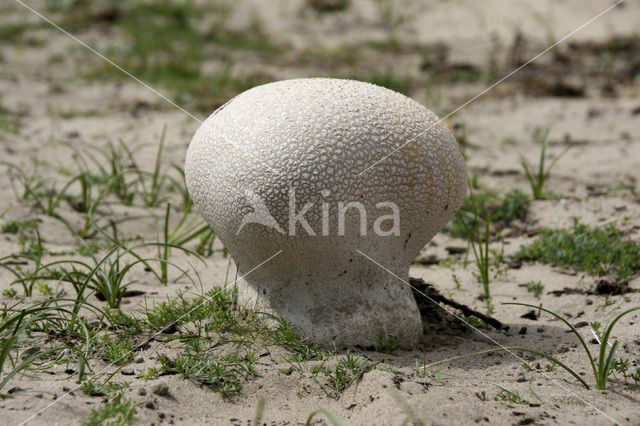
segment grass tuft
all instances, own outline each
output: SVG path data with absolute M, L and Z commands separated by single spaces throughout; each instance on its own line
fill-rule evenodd
M 523 220 L 526 218 L 528 205 L 530 200 L 527 195 L 518 190 L 509 191 L 502 197 L 494 191 L 486 190 L 488 191 L 476 191 L 465 199 L 460 210 L 460 214 L 445 228 L 452 236 L 465 238 L 468 236 L 467 229 L 475 229 L 478 218 L 485 218 L 489 215 L 494 226 L 500 228 L 508 225 L 513 221 L 517 219 Z
M 580 223 L 576 218 L 572 228 L 555 230 L 547 229 L 540 231 L 539 237 L 531 244 L 520 249 L 516 254 L 516 258 L 551 263 L 557 266 L 574 268 L 595 275 L 614 275 L 623 279 L 631 276 L 640 270 L 640 244 L 625 240 L 622 231 L 613 224 L 602 227 L 593 227 Z
M 120 392 L 112 400 L 107 402 L 97 409 L 93 409 L 89 417 L 82 422 L 83 426 L 95 426 L 108 424 L 109 425 L 117 426 L 129 424 L 132 424 L 135 420 L 136 409 L 132 401 L 123 396 Z

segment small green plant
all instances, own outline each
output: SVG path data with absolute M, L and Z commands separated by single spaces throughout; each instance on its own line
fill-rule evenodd
M 495 385 L 501 390 L 494 398 L 495 401 L 502 401 L 509 402 L 517 404 L 526 404 L 527 400 L 520 396 L 518 392 L 510 390 L 500 385 Z
M 554 158 L 549 165 L 545 168 L 546 151 L 548 143 L 550 128 L 547 128 L 542 136 L 542 144 L 537 173 L 534 173 L 532 168 L 523 157 L 521 159 L 521 163 L 531 187 L 534 200 L 543 199 L 547 196 L 544 191 L 545 184 L 549 177 L 552 169 L 557 163 L 568 151 L 571 147 L 571 145 Z
M 488 190 L 476 191 L 466 197 L 460 210 L 460 214 L 446 227 L 446 230 L 456 237 L 467 237 L 467 228 L 475 229 L 477 219 L 481 220 L 489 215 L 493 223 L 499 228 L 507 226 L 517 219 L 523 220 L 526 218 L 528 206 L 530 201 L 529 197 L 521 191 L 517 190 L 510 191 L 501 196 L 494 191 Z M 470 188 L 475 188 L 472 181 L 470 181 Z
M 222 355 L 202 347 L 197 343 L 189 346 L 185 353 L 173 360 L 166 357 L 160 358 L 164 370 L 181 374 L 186 378 L 191 378 L 209 387 L 225 396 L 236 394 L 242 390 L 242 380 L 257 376 L 256 368 L 257 356 L 252 352 L 241 354 L 235 352 Z
M 481 319 L 474 316 L 470 316 L 462 315 L 460 318 L 465 326 L 473 326 L 474 328 L 483 329 L 491 329 L 491 326 Z
M 640 384 L 640 367 L 636 368 L 636 370 L 632 372 L 629 371 L 630 367 L 630 363 L 629 359 L 620 359 L 613 362 L 612 371 L 614 371 L 622 374 L 626 382 L 628 379 L 632 379 L 636 385 Z
M 48 269 L 48 265 L 43 262 L 43 256 L 45 251 L 40 238 L 40 234 L 36 231 L 36 238 L 31 241 L 29 248 L 19 255 L 14 254 L 0 258 L 0 268 L 4 269 L 14 276 L 14 280 L 10 282 L 10 285 L 19 284 L 23 287 L 25 297 L 32 297 L 34 287 L 41 286 L 42 280 L 50 279 L 51 275 Z M 16 264 L 13 268 L 6 263 L 6 260 Z M 23 266 L 19 263 L 33 264 L 33 267 Z
M 485 299 L 485 308 L 489 314 L 490 314 L 494 313 L 495 309 L 495 307 L 492 302 L 490 298 L 486 298 L 488 299 Z
M 94 380 L 87 380 L 81 383 L 80 388 L 82 392 L 89 396 L 105 396 L 114 395 L 121 391 L 125 388 L 129 386 L 130 383 L 126 382 L 122 383 L 110 382 L 103 384 L 99 383 Z
M 285 317 L 280 317 L 276 327 L 270 334 L 269 339 L 272 343 L 286 348 L 294 353 L 292 360 L 299 362 L 322 359 L 323 355 L 318 344 L 301 336 L 300 331 L 294 326 Z
M 116 425 L 120 426 L 121 425 L 132 424 L 135 420 L 136 409 L 132 401 L 123 396 L 122 393 L 118 393 L 118 394 L 99 408 L 93 409 L 89 417 L 82 422 L 83 426 Z
M 369 365 L 366 359 L 355 356 L 349 353 L 343 358 L 333 367 L 320 367 L 318 370 L 326 375 L 327 385 L 330 390 L 329 395 L 335 398 L 338 398 L 341 392 L 345 389 L 352 383 L 373 367 Z
M 117 336 L 111 336 L 105 335 L 102 340 L 104 360 L 117 365 L 125 365 L 132 361 L 134 357 L 133 346 L 132 342 L 127 340 L 118 340 Z
M 599 346 L 599 353 L 597 358 L 594 358 L 588 346 L 576 328 L 561 316 L 547 309 L 534 305 L 512 302 L 503 304 L 508 305 L 518 305 L 541 310 L 552 315 L 567 325 L 580 342 L 584 349 L 588 359 L 591 365 L 596 382 L 596 388 L 603 391 L 606 387 L 608 377 L 614 370 L 617 364 L 613 360 L 620 341 L 616 340 L 609 348 L 609 339 L 612 331 L 616 323 L 627 314 L 635 311 L 640 310 L 640 306 L 629 309 L 619 314 L 611 320 L 600 334 L 601 325 L 596 326 L 592 325 L 596 333 Z M 556 364 L 566 369 L 576 377 L 578 376 L 574 371 L 569 369 L 550 357 L 545 356 L 552 364 Z M 585 381 L 579 379 L 584 386 L 589 388 Z
M 6 288 L 8 289 L 4 289 L 2 293 L 3 295 L 11 298 L 15 297 L 17 295 L 17 291 L 15 289 L 11 288 Z
M 508 267 L 505 263 L 504 258 L 504 246 L 501 246 L 500 250 L 494 249 L 490 249 L 490 265 L 494 272 L 494 279 L 499 277 L 506 278 L 508 274 Z
M 51 298 L 44 301 L 18 307 L 18 304 L 2 308 L 0 327 L 0 392 L 9 381 L 19 372 L 33 368 L 36 361 L 40 364 L 37 368 L 48 368 L 57 360 L 62 358 L 60 354 L 65 352 L 68 348 L 62 345 L 53 345 L 46 349 L 42 348 L 29 340 L 29 333 L 36 329 L 46 332 L 50 330 L 59 332 L 65 327 L 69 317 L 73 315 L 64 300 Z
M 539 306 L 522 303 L 511 302 L 502 304 L 522 306 L 546 312 L 563 322 L 578 339 L 584 349 L 592 369 L 598 391 L 606 388 L 608 378 L 616 368 L 620 368 L 620 364 L 613 360 L 620 341 L 616 340 L 610 345 L 609 338 L 616 323 L 625 316 L 632 312 L 640 310 L 640 306 L 626 310 L 613 318 L 601 332 L 602 325 L 598 323 L 591 323 L 598 340 L 599 348 L 598 358 L 594 358 L 586 342 L 574 326 L 569 323 L 566 319 L 554 312 Z M 544 367 L 551 372 L 557 366 L 561 367 L 579 381 L 586 389 L 590 389 L 589 385 L 579 374 L 556 358 L 548 354 L 530 348 L 520 347 L 499 347 L 458 356 L 435 362 L 423 367 L 425 369 L 439 364 L 470 357 L 502 351 L 531 353 L 547 359 L 552 365 Z M 532 369 L 530 362 L 525 362 L 522 368 Z
M 482 284 L 485 297 L 490 299 L 490 281 L 489 277 L 490 259 L 489 243 L 490 237 L 490 216 L 487 216 L 484 221 L 485 225 L 484 229 L 484 233 L 480 233 L 480 228 L 479 221 L 476 221 L 477 226 L 475 230 L 475 233 L 469 232 L 469 243 L 472 248 L 478 273 L 476 275 L 478 282 Z M 474 235 L 478 235 L 481 239 L 476 242 Z
M 146 309 L 146 317 L 148 325 L 154 330 L 159 331 L 165 330 L 169 332 L 182 329 L 187 324 L 194 329 L 197 336 L 207 336 L 208 332 L 217 331 L 221 332 L 226 331 L 240 334 L 245 331 L 240 319 L 240 313 L 235 310 L 235 293 L 219 288 L 214 288 L 201 297 L 189 299 L 182 293 L 178 293 L 175 297 L 163 302 L 158 303 L 151 309 Z
M 13 220 L 3 224 L 1 228 L 1 233 L 17 234 L 22 233 L 25 231 L 37 228 L 38 224 L 37 220 L 25 220 L 23 221 Z
M 158 377 L 161 371 L 159 368 L 155 367 L 150 367 L 143 370 L 138 373 L 138 377 L 139 377 L 144 380 L 149 380 L 154 379 Z
M 575 218 L 572 229 L 561 229 L 555 230 L 547 229 L 541 230 L 537 239 L 531 244 L 520 249 L 515 255 L 516 259 L 534 260 L 552 264 L 562 267 L 572 267 L 594 275 L 615 275 L 621 278 L 628 278 L 640 269 L 640 244 L 624 240 L 623 234 L 613 223 L 602 227 L 593 227 L 580 223 Z
M 482 284 L 485 297 L 490 299 L 490 285 L 489 272 L 491 261 L 491 253 L 489 249 L 491 217 L 489 213 L 483 218 L 480 217 L 482 207 L 473 191 L 470 181 L 468 181 L 470 206 L 470 211 L 473 215 L 472 219 L 468 224 L 464 219 L 460 211 L 457 216 L 461 219 L 460 222 L 465 230 L 468 241 L 471 246 L 473 252 L 478 273 L 476 275 L 478 282 Z M 484 229 L 480 228 L 483 221 Z
M 447 257 L 439 259 L 438 261 L 438 265 L 449 268 L 453 269 L 453 267 L 457 261 L 456 257 L 451 256 L 447 256 Z
M 37 281 L 35 287 L 36 289 L 41 295 L 45 296 L 49 296 L 53 294 L 53 290 L 46 281 Z
M 527 291 L 536 295 L 540 295 L 544 289 L 544 285 L 540 282 L 542 281 L 530 281 L 525 284 L 525 287 Z
M 392 355 L 394 354 L 397 347 L 397 341 L 392 336 L 388 336 L 386 333 L 382 332 L 377 335 L 377 339 L 378 343 L 376 350 L 380 352 Z

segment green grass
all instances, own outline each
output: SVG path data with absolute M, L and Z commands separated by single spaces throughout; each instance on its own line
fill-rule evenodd
M 525 287 L 527 291 L 536 295 L 541 295 L 544 288 L 544 285 L 539 280 L 537 281 L 530 281 L 525 284 Z
M 17 291 L 16 290 L 11 288 L 6 288 L 8 289 L 4 289 L 2 293 L 3 295 L 11 298 L 15 297 L 17 295 Z
M 593 376 L 598 390 L 606 389 L 608 378 L 615 371 L 624 371 L 624 366 L 615 361 L 615 355 L 620 343 L 617 339 L 611 345 L 609 341 L 614 327 L 622 318 L 631 313 L 640 310 L 640 306 L 628 309 L 620 313 L 607 323 L 601 333 L 601 323 L 591 323 L 591 328 L 597 336 L 598 356 L 594 357 L 585 340 L 575 327 L 568 322 L 565 318 L 550 310 L 539 306 L 529 304 L 512 302 L 506 302 L 502 304 L 520 306 L 542 311 L 551 315 L 566 325 L 579 341 L 584 350 L 592 370 Z M 531 353 L 546 359 L 551 363 L 545 367 L 548 372 L 553 372 L 556 366 L 560 367 L 580 382 L 586 389 L 590 389 L 589 385 L 576 370 L 566 365 L 556 358 L 546 353 L 531 348 L 508 346 L 503 346 L 453 357 L 438 361 L 422 367 L 423 371 L 431 367 L 444 363 L 475 356 L 489 354 L 502 351 Z M 522 365 L 526 369 L 532 369 L 531 364 L 526 362 Z
M 136 409 L 132 401 L 123 396 L 122 393 L 119 393 L 109 401 L 105 403 L 99 408 L 93 409 L 89 417 L 82 422 L 82 426 L 97 426 L 106 424 L 116 426 L 131 424 L 135 422 Z
M 470 195 L 464 200 L 459 215 L 445 228 L 452 236 L 465 238 L 468 236 L 467 229 L 474 229 L 477 225 L 477 218 L 483 219 L 490 215 L 492 223 L 496 226 L 508 226 L 513 220 L 518 219 L 523 220 L 526 218 L 528 205 L 530 200 L 527 195 L 518 190 L 512 190 L 501 196 L 494 191 L 488 190 L 482 191 L 473 191 L 473 199 Z
M 333 398 L 338 399 L 340 395 L 347 387 L 360 378 L 368 371 L 369 371 L 375 366 L 368 362 L 365 358 L 356 356 L 349 353 L 346 356 L 342 357 L 333 365 L 327 365 L 329 359 L 325 360 L 322 364 L 311 367 L 311 374 L 320 384 L 327 395 Z
M 375 349 L 379 352 L 388 354 L 393 355 L 397 349 L 398 343 L 392 336 L 388 336 L 386 333 L 382 332 L 377 336 L 378 343 Z
M 129 386 L 130 383 L 126 382 L 122 383 L 114 382 L 110 382 L 103 384 L 97 382 L 93 380 L 88 380 L 83 382 L 80 389 L 84 393 L 89 396 L 107 396 L 116 394 L 125 388 Z
M 106 49 L 106 55 L 136 77 L 152 85 L 167 88 L 176 102 L 187 107 L 210 112 L 238 93 L 252 87 L 272 80 L 265 75 L 258 73 L 243 73 L 231 66 L 234 56 L 242 52 L 268 56 L 284 52 L 284 46 L 272 41 L 258 30 L 239 31 L 228 27 L 226 21 L 230 10 L 222 10 L 223 5 L 207 4 L 206 8 L 194 2 L 179 2 L 167 0 L 152 2 L 136 0 L 120 4 L 119 11 L 110 24 L 122 33 L 124 40 L 123 45 L 113 45 Z M 91 8 L 82 4 L 71 13 L 66 13 L 66 28 L 82 29 L 91 24 Z M 118 70 L 108 63 L 100 63 L 84 72 L 87 78 L 127 78 Z M 225 65 L 215 71 L 203 71 L 203 63 L 215 58 Z M 205 15 L 214 16 L 214 21 L 210 22 L 203 19 Z
M 622 231 L 613 224 L 600 227 L 592 227 L 581 223 L 576 219 L 571 229 L 547 229 L 541 230 L 537 239 L 531 244 L 522 248 L 515 254 L 515 258 L 550 263 L 557 266 L 577 269 L 593 275 L 613 275 L 623 279 L 636 274 L 640 269 L 640 244 L 625 239 Z
M 478 271 L 476 275 L 478 282 L 482 284 L 485 297 L 487 302 L 486 307 L 491 312 L 493 306 L 490 301 L 490 281 L 489 272 L 492 261 L 493 255 L 489 248 L 490 238 L 491 215 L 487 213 L 485 216 L 481 216 L 484 209 L 483 199 L 478 197 L 473 191 L 470 180 L 469 183 L 469 201 L 470 219 L 468 225 L 464 213 L 459 212 L 457 216 L 468 240 L 473 252 L 476 265 Z
M 474 328 L 481 329 L 487 329 L 487 330 L 491 329 L 491 326 L 481 319 L 473 316 L 468 316 L 462 315 L 461 318 L 466 326 L 473 326 Z
M 133 343 L 129 340 L 122 340 L 115 336 L 103 335 L 101 344 L 102 346 L 101 351 L 102 351 L 104 360 L 115 365 L 125 365 L 132 361 L 135 355 L 133 352 Z
M 2 233 L 17 234 L 22 233 L 25 231 L 37 228 L 38 222 L 35 220 L 29 219 L 31 220 L 14 220 L 4 223 L 0 229 Z
M 4 43 L 16 43 L 21 35 L 29 29 L 30 24 L 23 22 L 10 22 L 6 23 L 0 24 L 0 41 Z
M 50 367 L 62 358 L 62 352 L 66 349 L 71 349 L 67 339 L 73 340 L 78 344 L 78 353 L 81 347 L 89 344 L 90 337 L 87 328 L 79 318 L 75 328 L 71 329 L 67 327 L 71 318 L 77 318 L 70 308 L 72 305 L 68 300 L 51 298 L 44 301 L 33 303 L 18 303 L 0 308 L 0 378 L 0 392 L 9 381 L 18 373 L 32 369 L 41 369 Z M 32 334 L 35 330 L 47 332 L 55 331 L 62 340 L 56 342 L 52 341 L 44 343 Z
M 212 256 L 215 236 L 205 223 L 192 212 L 193 206 L 185 187 L 183 169 L 164 161 L 164 141 L 161 137 L 153 162 L 146 168 L 138 168 L 137 150 L 122 141 L 95 148 L 66 144 L 75 163 L 68 167 L 42 162 L 37 166 L 47 168 L 30 171 L 6 162 L 17 202 L 59 220 L 68 234 L 64 237 L 77 241 L 76 248 L 53 252 L 43 242 L 35 219 L 12 220 L 1 224 L 2 233 L 17 235 L 19 251 L 0 258 L 0 266 L 12 287 L 5 291 L 4 305 L 0 309 L 0 391 L 19 374 L 38 371 L 61 363 L 76 378 L 83 393 L 109 399 L 102 405 L 94 409 L 85 424 L 127 423 L 132 421 L 136 409 L 122 395 L 121 385 L 112 383 L 113 376 L 140 352 L 171 346 L 170 356 L 162 355 L 159 364 L 138 373 L 140 378 L 151 380 L 163 374 L 180 374 L 229 397 L 240 393 L 246 382 L 258 376 L 258 353 L 272 352 L 284 362 L 308 372 L 307 362 L 322 362 L 325 368 L 314 375 L 325 392 L 335 398 L 373 366 L 363 358 L 350 355 L 343 358 L 307 339 L 286 319 L 244 309 L 236 304 L 236 289 L 215 288 L 205 292 L 194 268 L 178 266 L 185 258 L 188 265 L 202 260 L 195 251 Z M 164 301 L 137 301 L 143 305 L 131 312 L 119 310 L 127 290 L 134 283 L 148 284 L 152 282 L 167 285 L 176 281 L 189 287 Z M 156 237 L 125 235 L 119 226 L 126 219 L 159 226 Z M 387 338 L 381 340 L 381 350 L 393 353 L 397 342 Z M 122 215 L 130 209 L 144 210 L 149 214 Z M 107 363 L 115 366 L 115 372 L 102 373 Z M 39 292 L 47 297 L 41 300 L 30 299 Z
M 609 342 L 614 326 L 625 316 L 633 312 L 640 310 L 640 306 L 626 310 L 616 316 L 606 325 L 601 333 L 599 331 L 601 325 L 590 324 L 598 336 L 597 340 L 599 349 L 597 358 L 593 356 L 587 344 L 575 327 L 560 315 L 550 310 L 538 306 L 521 303 L 503 303 L 506 305 L 517 305 L 540 310 L 552 315 L 557 319 L 563 322 L 578 339 L 584 350 L 592 369 L 597 389 L 602 390 L 606 388 L 608 378 L 613 372 L 615 368 L 620 366 L 615 363 L 615 357 L 616 351 L 619 345 L 619 341 L 615 340 L 610 346 Z M 559 365 L 566 369 L 562 364 L 547 357 L 554 365 Z M 578 375 L 572 369 L 567 370 L 574 375 Z M 589 387 L 583 380 L 583 385 L 588 389 Z
M 154 379 L 158 377 L 161 371 L 161 369 L 157 367 L 150 367 L 143 370 L 138 373 L 138 377 L 139 377 L 144 380 L 150 380 Z
M 540 199 L 548 198 L 550 194 L 545 191 L 545 187 L 546 183 L 549 178 L 551 171 L 564 154 L 565 155 L 571 147 L 571 145 L 559 154 L 554 157 L 550 164 L 545 165 L 546 157 L 546 153 L 550 131 L 548 127 L 541 136 L 541 147 L 537 172 L 529 164 L 524 158 L 521 158 L 521 164 L 524 170 L 532 191 L 533 198 L 537 200 Z M 540 132 L 538 131 L 534 133 L 534 140 Z
M 527 402 L 517 391 L 513 391 L 499 385 L 495 385 L 501 390 L 494 398 L 494 400 L 499 401 L 509 402 L 517 404 L 527 404 Z
M 191 344 L 187 345 L 186 351 L 173 360 L 165 356 L 159 358 L 163 365 L 163 370 L 181 374 L 186 378 L 193 379 L 221 394 L 226 397 L 239 393 L 242 389 L 243 381 L 257 376 L 256 368 L 257 356 L 253 351 L 228 353 L 224 354 L 215 345 L 207 346 L 196 340 Z

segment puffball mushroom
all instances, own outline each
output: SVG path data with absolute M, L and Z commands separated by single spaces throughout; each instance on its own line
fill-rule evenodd
M 197 130 L 188 148 L 185 169 L 187 187 L 197 208 L 229 251 L 244 278 L 238 281 L 240 303 L 285 317 L 307 337 L 322 344 L 373 346 L 382 332 L 403 347 L 413 347 L 422 335 L 421 317 L 407 280 L 411 262 L 428 241 L 452 218 L 461 205 L 466 191 L 466 167 L 455 138 L 431 111 L 406 96 L 372 84 L 352 80 L 313 78 L 274 82 L 247 90 L 213 113 Z

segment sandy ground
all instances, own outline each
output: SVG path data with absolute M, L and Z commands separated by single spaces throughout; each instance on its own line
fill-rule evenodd
M 640 278 L 630 279 L 631 293 L 611 297 L 611 304 L 605 307 L 603 296 L 580 294 L 551 295 L 552 291 L 567 288 L 590 290 L 597 279 L 582 273 L 570 273 L 548 265 L 526 263 L 492 280 L 495 317 L 511 326 L 509 332 L 462 330 L 454 317 L 446 316 L 440 324 L 426 324 L 420 347 L 391 355 L 358 349 L 353 352 L 379 364 L 335 399 L 327 396 L 311 377 L 279 372 L 288 365 L 276 350 L 259 359 L 259 377 L 245 383 L 242 393 L 229 399 L 180 376 L 164 376 L 148 383 L 133 376 L 121 378 L 132 382 L 126 393 L 135 403 L 140 424 L 250 424 L 260 399 L 266 400 L 263 422 L 269 425 L 304 424 L 310 413 L 319 407 L 326 408 L 345 424 L 399 424 L 410 415 L 429 424 L 640 424 L 640 387 L 613 375 L 608 391 L 586 390 L 563 370 L 528 372 L 521 367 L 528 355 L 503 353 L 456 361 L 441 370 L 434 368 L 421 375 L 418 365 L 499 345 L 521 345 L 545 351 L 559 358 L 593 383 L 585 353 L 563 324 L 544 314 L 537 321 L 521 318 L 527 309 L 499 304 L 510 301 L 540 304 L 566 316 L 572 323 L 608 320 L 626 308 L 640 305 Z M 552 125 L 550 155 L 558 154 L 568 143 L 576 143 L 553 171 L 548 187 L 563 198 L 532 202 L 522 230 L 569 226 L 576 217 L 586 224 L 622 223 L 631 240 L 640 240 L 640 195 L 633 190 L 607 191 L 621 182 L 637 183 L 640 178 L 640 88 L 638 80 L 618 84 L 613 97 L 599 90 L 597 70 L 581 81 L 588 88 L 584 96 L 570 98 L 528 93 L 517 75 L 459 111 L 450 121 L 465 126 L 469 170 L 478 175 L 481 186 L 504 192 L 514 188 L 530 191 L 520 164 L 520 155 L 536 163 L 540 147 L 530 141 L 534 127 Z M 167 159 L 180 163 L 197 122 L 133 81 L 103 82 L 74 78 L 73 70 L 94 57 L 56 30 L 42 29 L 26 33 L 31 42 L 1 45 L 0 90 L 3 106 L 20 114 L 20 131 L 0 133 L 0 159 L 32 169 L 39 163 L 43 175 L 60 165 L 72 165 L 70 146 L 101 146 L 116 139 L 141 148 L 136 155 L 141 164 L 152 161 L 161 132 L 166 128 Z M 454 60 L 484 66 L 491 48 L 499 45 L 499 60 L 504 62 L 516 28 L 530 43 L 522 58 L 528 59 L 546 47 L 550 33 L 557 41 L 611 5 L 611 1 L 432 1 L 398 1 L 404 22 L 393 30 L 400 40 L 415 43 L 446 43 Z M 359 40 L 384 39 L 390 30 L 379 24 L 374 1 L 354 0 L 348 11 L 320 16 L 302 9 L 302 2 L 268 2 L 240 1 L 230 19 L 239 29 L 248 24 L 248 16 L 258 14 L 267 33 L 299 49 L 311 46 L 337 46 Z M 18 424 L 38 413 L 28 424 L 76 424 L 103 401 L 77 390 L 60 365 L 47 372 L 31 372 L 15 377 L 7 387 L 20 389 L 8 399 L 0 400 L 2 424 Z M 52 252 L 73 249 L 79 243 L 60 222 L 36 212 L 27 204 L 16 201 L 6 170 L 0 169 L 0 213 L 3 221 L 28 218 L 38 219 L 44 243 Z M 473 276 L 474 267 L 413 265 L 411 275 L 436 284 L 443 294 L 482 311 L 481 288 Z M 640 2 L 628 0 L 572 37 L 572 41 L 585 43 L 636 34 L 640 15 Z M 416 98 L 442 115 L 484 90 L 485 83 L 441 87 L 438 103 L 430 106 L 428 93 L 417 91 Z M 631 314 L 616 326 L 614 334 L 621 342 L 618 356 L 640 362 L 640 314 Z M 218 251 L 198 268 L 206 288 L 224 283 L 228 260 Z M 245 65 L 265 68 L 278 78 L 324 74 L 321 70 L 277 64 L 262 64 L 250 57 Z M 505 229 L 505 239 L 492 245 L 509 255 L 535 238 L 516 229 Z M 186 288 L 184 283 L 161 285 L 141 282 L 132 287 L 146 291 L 148 302 Z M 423 253 L 446 258 L 445 246 L 465 246 L 465 242 L 440 233 Z M 155 237 L 155 219 L 123 224 L 124 234 Z M 398 73 L 410 72 L 416 59 L 407 54 L 396 63 L 389 57 L 371 66 L 389 67 Z M 38 20 L 31 13 L 7 0 L 4 20 Z M 152 364 L 164 345 L 157 342 L 141 353 L 142 363 L 130 366 L 136 372 Z M 518 392 L 528 401 L 525 405 L 493 399 L 500 391 L 496 384 Z M 537 298 L 518 285 L 535 279 L 544 283 L 544 293 Z M 18 249 L 17 239 L 5 235 L 0 241 L 0 257 Z M 97 47 L 104 43 L 99 30 L 82 32 L 82 40 Z M 160 382 L 169 385 L 170 396 L 158 396 L 152 391 Z M 65 205 L 62 210 L 72 223 L 81 223 L 81 217 Z M 57 52 L 66 56 L 62 62 L 50 64 L 48 57 Z M 126 309 L 137 310 L 143 300 L 132 298 Z M 579 329 L 588 341 L 592 338 L 587 326 Z M 6 288 L 8 277 L 0 274 L 0 287 Z M 41 10 L 45 2 L 28 2 Z M 502 143 L 510 137 L 518 143 Z

